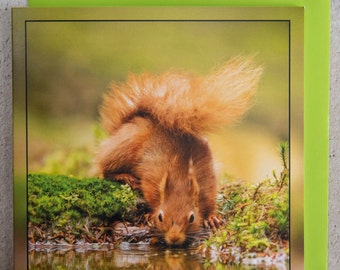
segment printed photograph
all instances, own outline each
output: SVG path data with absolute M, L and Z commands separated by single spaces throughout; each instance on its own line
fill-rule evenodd
M 160 16 L 155 16 L 155 9 L 113 9 L 110 18 L 99 9 L 95 19 L 89 19 L 89 10 L 84 9 L 84 19 L 70 15 L 64 19 L 60 10 L 45 12 L 43 16 L 16 16 L 14 22 L 24 24 L 23 32 L 14 33 L 14 86 L 16 93 L 14 97 L 15 144 L 15 194 L 17 231 L 24 227 L 20 239 L 27 239 L 20 249 L 26 249 L 28 269 L 226 269 L 289 269 L 292 263 L 303 267 L 303 32 L 303 19 L 291 21 L 289 12 L 279 13 L 278 19 L 255 19 L 268 15 L 266 9 L 256 10 L 257 16 L 251 16 L 255 9 L 233 9 L 237 16 L 220 15 L 216 8 L 207 11 L 221 19 L 199 19 L 199 15 L 193 16 L 188 8 L 186 19 L 179 19 L 173 10 L 160 9 Z M 303 14 L 300 9 L 290 9 L 295 18 Z

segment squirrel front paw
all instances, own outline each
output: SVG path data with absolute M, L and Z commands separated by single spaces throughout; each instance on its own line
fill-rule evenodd
M 211 231 L 216 231 L 218 228 L 220 226 L 226 222 L 219 217 L 215 215 L 210 215 L 208 218 L 203 221 L 203 224 L 204 228 L 209 229 L 213 230 Z
M 110 178 L 118 182 L 121 182 L 127 184 L 133 189 L 138 189 L 139 187 L 139 183 L 138 179 L 133 176 L 133 175 L 126 173 L 121 173 L 119 174 L 112 174 L 111 173 Z

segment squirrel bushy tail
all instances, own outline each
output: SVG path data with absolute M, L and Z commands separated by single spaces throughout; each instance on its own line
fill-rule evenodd
M 182 73 L 168 72 L 155 76 L 149 74 L 135 75 L 129 75 L 127 81 L 122 84 L 113 84 L 110 90 L 104 97 L 103 107 L 101 109 L 102 122 L 105 129 L 112 135 L 123 124 L 136 116 L 146 116 L 156 121 L 165 128 L 178 133 L 188 133 L 193 134 L 209 132 L 224 125 L 232 124 L 245 114 L 253 104 L 253 98 L 256 92 L 262 72 L 261 68 L 255 65 L 252 58 L 238 57 L 228 61 L 225 65 L 209 75 L 204 77 L 197 77 Z

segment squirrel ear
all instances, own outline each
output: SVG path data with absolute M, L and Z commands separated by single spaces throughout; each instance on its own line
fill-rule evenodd
M 165 196 L 167 193 L 166 191 L 167 187 L 167 183 L 168 173 L 165 173 L 161 180 L 159 188 L 160 196 L 160 203 L 163 204 L 165 200 Z
M 188 179 L 190 187 L 191 194 L 195 196 L 198 196 L 199 192 L 199 186 L 197 182 L 195 171 L 195 169 L 193 163 L 192 156 L 189 161 L 188 172 Z

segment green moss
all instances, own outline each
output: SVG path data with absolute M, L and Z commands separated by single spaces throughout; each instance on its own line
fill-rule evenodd
M 65 231 L 69 230 L 74 235 L 79 235 L 84 226 L 90 226 L 107 224 L 116 220 L 131 220 L 136 216 L 137 206 L 137 192 L 132 191 L 129 186 L 103 179 L 91 178 L 78 179 L 61 175 L 33 174 L 28 174 L 28 212 L 29 224 L 31 228 L 37 228 L 33 234 L 37 234 L 38 228 L 42 228 L 48 235 L 45 237 L 39 237 L 46 239 L 58 231 Z

